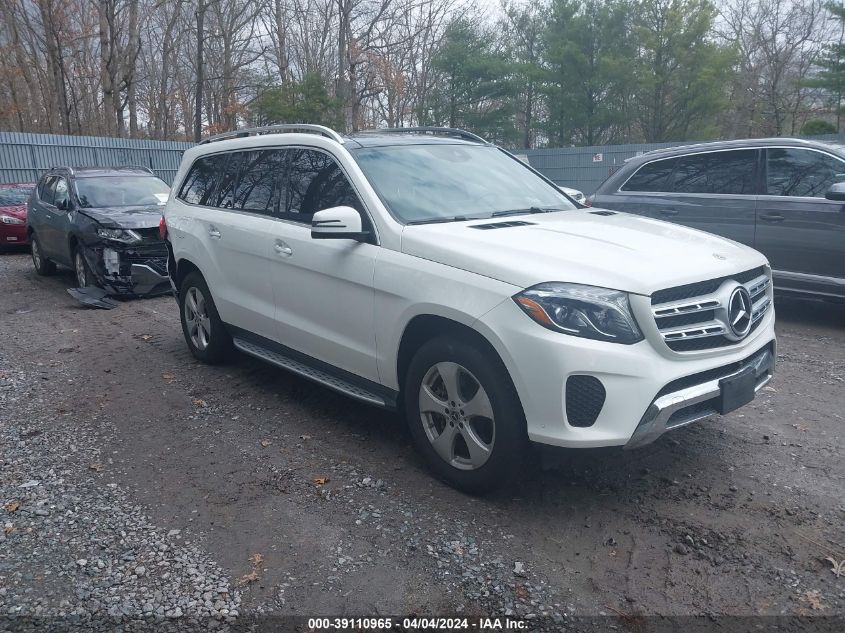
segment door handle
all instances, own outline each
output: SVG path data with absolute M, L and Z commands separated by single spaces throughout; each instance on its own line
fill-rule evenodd
M 784 220 L 784 216 L 780 214 L 774 213 L 768 213 L 766 214 L 761 214 L 760 219 L 767 222 L 780 222 Z
M 660 210 L 661 215 L 668 216 L 677 216 L 679 212 L 675 209 L 669 208 L 665 208 Z
M 283 241 L 277 240 L 274 245 L 274 251 L 278 254 L 286 257 L 291 256 L 293 252 L 289 245 Z
M 215 226 L 211 225 L 208 230 L 209 237 L 213 238 L 214 239 L 219 239 L 221 238 L 221 234 L 220 232 Z

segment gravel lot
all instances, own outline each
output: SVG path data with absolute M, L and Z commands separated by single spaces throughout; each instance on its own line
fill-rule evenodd
M 132 620 L 181 627 L 190 622 L 217 629 L 261 615 L 514 614 L 553 626 L 578 616 L 607 614 L 614 623 L 652 614 L 845 615 L 845 571 L 837 578 L 831 560 L 845 560 L 845 466 L 842 452 L 845 418 L 845 308 L 812 302 L 778 300 L 779 366 L 774 382 L 746 409 L 679 430 L 640 450 L 545 451 L 537 466 L 509 489 L 485 498 L 469 498 L 435 481 L 425 471 L 397 417 L 363 405 L 243 356 L 224 367 L 202 367 L 186 351 L 172 297 L 126 302 L 114 311 L 87 310 L 67 295 L 71 273 L 38 279 L 26 253 L 0 255 L 0 447 L 0 515 L 0 628 L 41 630 L 67 621 L 89 629 Z

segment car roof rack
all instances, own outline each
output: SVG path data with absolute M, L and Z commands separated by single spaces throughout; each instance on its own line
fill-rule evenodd
M 291 132 L 308 132 L 322 135 L 343 145 L 344 140 L 340 134 L 328 127 L 314 124 L 277 124 L 273 125 L 251 128 L 244 128 L 223 133 L 211 136 L 199 142 L 200 145 L 233 138 L 241 138 L 253 135 L 273 134 Z
M 123 165 L 115 168 L 120 170 L 121 168 L 128 169 L 135 169 L 139 170 L 144 171 L 152 175 L 156 175 L 151 167 L 138 165 Z M 107 169 L 106 167 L 102 169 Z
M 360 134 L 402 134 L 402 133 L 438 135 L 451 136 L 481 143 L 489 146 L 491 143 L 485 139 L 477 135 L 462 129 L 446 127 L 426 126 L 408 127 L 365 130 L 358 132 Z

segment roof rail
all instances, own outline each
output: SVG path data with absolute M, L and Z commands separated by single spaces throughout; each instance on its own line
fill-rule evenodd
M 452 136 L 485 144 L 490 145 L 491 143 L 485 139 L 473 133 L 457 128 L 429 126 L 423 126 L 419 127 L 412 127 L 390 128 L 366 130 L 358 132 L 360 134 L 393 134 L 410 133 Z
M 120 166 L 124 168 L 136 169 L 148 172 L 152 175 L 156 175 L 155 174 L 152 168 L 147 166 L 135 165 L 123 165 L 125 166 Z
M 211 136 L 199 142 L 200 145 L 227 139 L 247 137 L 253 135 L 269 134 L 300 131 L 319 134 L 329 138 L 341 144 L 345 143 L 342 136 L 332 129 L 325 126 L 313 124 L 278 124 L 252 128 L 244 128 Z

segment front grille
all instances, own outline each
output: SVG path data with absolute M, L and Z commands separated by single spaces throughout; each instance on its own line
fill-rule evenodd
M 752 303 L 751 325 L 746 337 L 757 328 L 772 304 L 769 289 L 771 281 L 764 267 L 754 269 L 733 275 L 684 285 L 655 292 L 651 297 L 652 311 L 659 331 L 667 347 L 677 352 L 692 352 L 734 345 L 738 343 L 729 326 L 727 313 L 730 294 L 737 285 L 743 285 L 748 290 Z
M 766 274 L 764 267 L 759 267 L 736 275 L 723 277 L 714 279 L 675 287 L 658 291 L 653 294 L 651 299 L 652 305 L 667 303 L 704 295 L 715 292 L 725 281 L 733 279 L 742 284 L 746 283 L 756 278 Z
M 594 424 L 604 404 L 606 393 L 604 386 L 597 378 L 587 375 L 573 375 L 566 380 L 566 409 L 567 421 L 571 426 L 580 427 L 588 427 Z

